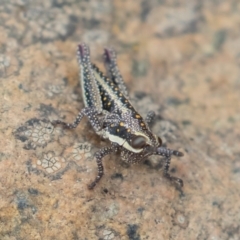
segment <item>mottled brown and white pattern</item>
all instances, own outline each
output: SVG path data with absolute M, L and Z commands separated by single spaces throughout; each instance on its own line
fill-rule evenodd
M 162 140 L 152 132 L 149 126 L 155 116 L 152 110 L 147 116 L 145 121 L 139 113 L 133 107 L 129 99 L 128 92 L 116 63 L 116 53 L 111 49 L 105 49 L 103 58 L 107 71 L 108 77 L 103 74 L 96 65 L 92 64 L 90 58 L 90 52 L 88 46 L 84 44 L 79 44 L 77 52 L 79 63 L 81 69 L 80 74 L 80 79 L 85 107 L 80 112 L 75 120 L 72 124 L 67 123 L 57 120 L 52 123 L 57 124 L 61 124 L 68 128 L 76 128 L 84 116 L 87 116 L 96 133 L 112 142 L 111 146 L 100 149 L 95 155 L 98 168 L 98 174 L 95 180 L 89 185 L 89 189 L 94 188 L 104 174 L 104 170 L 102 162 L 103 157 L 111 153 L 120 151 L 122 160 L 133 164 L 141 161 L 151 155 L 160 155 L 165 157 L 164 172 L 164 176 L 179 186 L 183 187 L 183 180 L 172 176 L 168 173 L 171 159 L 171 155 L 183 156 L 183 153 L 162 146 Z

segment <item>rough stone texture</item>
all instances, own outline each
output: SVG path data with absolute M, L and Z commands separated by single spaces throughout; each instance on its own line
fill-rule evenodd
M 37 239 L 120 239 L 142 240 L 149 239 L 191 239 L 238 240 L 240 235 L 240 95 L 239 91 L 240 85 L 240 2 L 236 0 L 202 0 L 122 1 L 26 0 L 0 0 L 0 132 L 0 240 Z M 167 142 L 169 147 L 181 150 L 186 154 L 182 159 L 173 158 L 171 168 L 173 174 L 183 179 L 185 184 L 182 195 L 162 177 L 161 166 L 156 158 L 139 165 L 127 166 L 120 161 L 119 156 L 111 155 L 104 160 L 105 176 L 92 192 L 86 187 L 96 176 L 96 164 L 92 156 L 97 149 L 108 144 L 95 135 L 85 119 L 76 130 L 64 130 L 59 127 L 53 128 L 49 120 L 61 118 L 71 122 L 82 106 L 75 52 L 77 43 L 83 41 L 90 45 L 93 60 L 102 67 L 101 54 L 104 46 L 111 46 L 117 49 L 119 66 L 131 93 L 135 98 L 135 105 L 143 115 L 149 110 L 156 109 L 158 117 L 153 129 Z

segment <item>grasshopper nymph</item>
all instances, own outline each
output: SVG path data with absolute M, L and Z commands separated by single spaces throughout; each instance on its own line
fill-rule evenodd
M 131 163 L 137 163 L 151 155 L 159 155 L 165 157 L 164 168 L 164 176 L 177 185 L 182 187 L 184 182 L 180 179 L 169 175 L 169 168 L 172 154 L 179 157 L 184 156 L 181 152 L 164 147 L 160 138 L 151 132 L 149 125 L 153 118 L 154 112 L 149 112 L 145 120 L 141 116 L 134 108 L 130 102 L 128 92 L 116 63 L 116 53 L 111 49 L 104 49 L 104 61 L 107 72 L 107 77 L 90 61 L 90 52 L 88 46 L 84 44 L 79 44 L 77 51 L 78 60 L 81 69 L 80 74 L 80 80 L 82 89 L 82 93 L 85 107 L 79 113 L 74 122 L 70 124 L 59 120 L 53 121 L 53 124 L 61 124 L 66 128 L 76 128 L 84 116 L 87 116 L 94 130 L 102 137 L 110 140 L 111 146 L 103 148 L 96 152 L 95 156 L 98 168 L 98 174 L 95 180 L 89 185 L 89 189 L 93 189 L 102 177 L 104 173 L 102 161 L 103 157 L 113 152 L 120 152 L 122 160 Z

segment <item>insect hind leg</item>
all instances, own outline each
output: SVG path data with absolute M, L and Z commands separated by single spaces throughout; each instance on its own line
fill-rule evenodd
M 105 65 L 108 75 L 113 82 L 118 85 L 119 88 L 125 97 L 129 98 L 129 96 L 127 88 L 123 80 L 123 78 L 117 65 L 117 57 L 116 53 L 113 49 L 109 48 L 105 48 L 104 51 L 103 57 Z

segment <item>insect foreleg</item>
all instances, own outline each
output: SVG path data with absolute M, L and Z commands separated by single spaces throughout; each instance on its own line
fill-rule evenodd
M 98 174 L 94 181 L 88 186 L 89 189 L 93 189 L 100 180 L 102 177 L 104 173 L 104 168 L 102 162 L 103 157 L 113 152 L 116 152 L 118 149 L 118 147 L 114 145 L 110 146 L 112 147 L 108 147 L 100 149 L 99 151 L 95 153 L 96 160 L 98 168 Z
M 164 147 L 159 147 L 158 150 L 158 155 L 160 155 L 165 156 L 164 171 L 164 176 L 168 179 L 173 183 L 177 185 L 178 186 L 183 187 L 183 183 L 182 179 L 175 177 L 171 176 L 169 173 L 169 169 L 171 161 L 171 155 L 179 156 L 179 157 L 183 156 L 183 153 L 180 152 L 175 150 L 171 150 Z
M 173 183 L 182 188 L 183 187 L 183 183 L 182 179 L 172 176 L 169 173 L 169 168 L 171 160 L 171 154 L 170 156 L 166 156 L 166 158 L 164 166 L 164 176 L 168 179 Z

